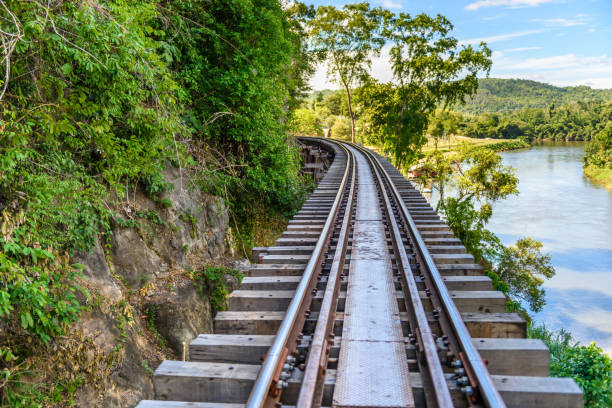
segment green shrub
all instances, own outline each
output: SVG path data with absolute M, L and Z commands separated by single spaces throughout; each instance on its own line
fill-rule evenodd
M 207 294 L 213 314 L 219 311 L 224 311 L 227 307 L 227 298 L 229 294 L 229 289 L 227 285 L 227 281 L 228 277 L 234 277 L 240 282 L 244 276 L 238 270 L 234 270 L 223 266 L 217 266 L 213 264 L 206 264 L 202 269 L 190 272 L 190 277 L 199 285 L 203 294 Z
M 77 320 L 83 308 L 77 297 L 79 291 L 88 296 L 88 292 L 74 282 L 81 275 L 76 265 L 70 265 L 68 255 L 41 249 L 37 243 L 29 244 L 29 237 L 20 228 L 26 221 L 23 213 L 15 219 L 9 217 L 8 213 L 4 210 L 0 242 L 0 279 L 2 283 L 0 290 L 0 317 L 3 323 L 3 332 L 0 340 L 2 347 L 10 348 L 14 339 L 28 334 L 37 335 L 46 345 L 54 337 L 65 333 L 66 326 Z M 22 357 L 19 350 L 13 349 L 10 354 Z
M 304 45 L 299 26 L 277 0 L 180 0 L 160 2 L 161 16 L 158 29 L 165 44 L 165 52 L 173 70 L 180 72 L 178 79 L 183 89 L 180 96 L 185 108 L 184 116 L 192 130 L 195 143 L 205 145 L 197 151 L 206 156 L 206 163 L 199 168 L 201 177 L 200 186 L 210 193 L 226 198 L 240 221 L 248 219 L 253 202 L 261 202 L 269 209 L 283 212 L 294 210 L 301 191 L 301 183 L 298 176 L 299 158 L 297 148 L 289 142 L 288 132 L 291 120 L 291 108 L 297 104 L 297 97 L 304 84 L 303 75 L 308 69 L 307 59 L 303 59 Z
M 593 342 L 586 346 L 574 341 L 570 333 L 562 329 L 558 331 L 552 331 L 543 326 L 529 327 L 528 337 L 542 339 L 551 352 L 550 372 L 553 377 L 569 377 L 574 379 L 584 392 L 584 406 L 591 408 L 604 408 L 612 406 L 612 358 Z

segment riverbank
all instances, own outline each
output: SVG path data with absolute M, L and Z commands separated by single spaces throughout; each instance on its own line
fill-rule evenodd
M 445 139 L 440 140 L 436 143 L 435 139 L 428 137 L 428 140 L 426 144 L 423 148 L 423 152 L 426 153 L 436 150 L 446 152 L 455 151 L 465 144 L 467 144 L 475 148 L 481 148 L 485 147 L 493 150 L 497 152 L 515 150 L 531 147 L 529 143 L 521 139 L 504 140 L 489 138 L 473 138 L 457 135 L 452 135 Z
M 589 179 L 597 184 L 601 185 L 608 190 L 612 191 L 612 169 L 604 168 L 599 167 L 594 165 L 589 165 L 584 168 L 584 173 Z

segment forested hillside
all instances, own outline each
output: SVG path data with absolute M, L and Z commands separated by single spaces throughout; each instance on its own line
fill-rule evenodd
M 552 104 L 558 106 L 583 101 L 612 101 L 612 89 L 593 89 L 587 86 L 567 87 L 558 87 L 544 83 L 530 80 L 516 79 L 482 78 L 479 82 L 479 88 L 475 95 L 466 99 L 466 103 L 455 107 L 458 112 L 473 114 L 511 112 L 531 108 L 546 108 Z

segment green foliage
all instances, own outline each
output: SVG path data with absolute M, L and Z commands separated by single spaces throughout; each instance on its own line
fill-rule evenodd
M 386 15 L 384 34 L 391 44 L 390 57 L 395 83 L 379 84 L 373 81 L 365 85 L 363 90 L 359 93 L 364 120 L 367 124 L 370 140 L 391 154 L 396 165 L 401 166 L 413 162 L 418 156 L 419 151 L 426 141 L 424 135 L 429 123 L 429 118 L 440 105 L 445 109 L 463 101 L 465 97 L 474 93 L 478 86 L 477 73 L 488 72 L 492 63 L 490 59 L 491 52 L 483 42 L 478 49 L 468 46 L 462 46 L 450 34 L 454 26 L 444 17 L 440 15 L 433 17 L 423 14 L 412 17 L 401 12 L 399 15 Z
M 318 6 L 315 17 L 308 22 L 314 52 L 321 61 L 328 60 L 328 75 L 343 87 L 347 98 L 348 115 L 351 120 L 351 141 L 355 143 L 355 115 L 352 104 L 352 92 L 355 85 L 365 77 L 370 66 L 372 57 L 379 54 L 385 40 L 381 35 L 382 23 L 386 13 L 380 8 L 370 8 L 369 4 L 364 2 L 356 4 L 347 4 L 340 9 L 333 6 Z
M 159 310 L 159 306 L 153 305 L 147 310 L 145 320 L 148 328 L 153 334 L 158 343 L 161 348 L 166 348 L 166 343 L 165 338 L 160 334 L 155 325 L 156 320 Z
M 511 168 L 503 166 L 500 156 L 486 146 L 473 148 L 465 146 L 457 152 L 445 154 L 437 150 L 432 152 L 427 158 L 425 164 L 433 175 L 433 187 L 441 193 L 438 206 L 450 228 L 476 260 L 484 266 L 496 290 L 501 290 L 508 296 L 508 309 L 522 311 L 521 301 L 527 302 L 532 311 L 540 311 L 545 304 L 544 279 L 553 277 L 555 272 L 550 262 L 550 256 L 541 253 L 542 244 L 529 238 L 522 238 L 511 246 L 504 246 L 496 235 L 485 228 L 493 213 L 493 204 L 497 201 L 518 193 L 518 180 Z M 448 198 L 445 193 L 449 185 L 456 187 L 456 193 Z
M 228 277 L 234 277 L 240 282 L 244 276 L 238 270 L 234 270 L 223 266 L 217 266 L 213 264 L 207 264 L 200 270 L 191 272 L 190 276 L 195 282 L 199 284 L 203 292 L 207 293 L 213 313 L 227 309 L 227 298 L 229 294 L 228 283 Z
M 158 16 L 153 1 L 131 4 L 118 0 L 99 3 L 67 2 L 9 2 L 0 19 L 1 32 L 20 32 L 20 37 L 9 55 L 11 67 L 0 109 L 0 207 L 3 211 L 2 234 L 0 241 L 0 318 L 3 330 L 0 336 L 0 346 L 7 357 L 2 364 L 3 372 L 11 377 L 0 385 L 3 402 L 15 406 L 38 406 L 48 403 L 60 404 L 81 385 L 84 367 L 73 369 L 52 365 L 43 370 L 46 355 L 55 355 L 56 338 L 67 334 L 69 326 L 79 318 L 87 294 L 78 283 L 80 271 L 68 261 L 74 250 L 90 250 L 101 231 L 110 231 L 108 201 L 110 187 L 121 197 L 131 185 L 139 184 L 154 194 L 165 187 L 160 174 L 170 154 L 175 155 L 173 135 L 188 132 L 179 115 L 174 94 L 178 89 L 161 56 L 162 44 L 151 36 L 151 24 Z M 32 374 L 40 385 L 33 387 Z
M 166 222 L 163 220 L 158 212 L 154 210 L 140 210 L 136 212 L 136 217 L 140 218 L 145 219 L 154 224 L 159 225 L 166 227 L 168 226 Z
M 294 112 L 293 123 L 293 127 L 295 132 L 300 135 L 311 136 L 322 136 L 323 134 L 322 126 L 321 121 L 313 111 L 305 109 L 298 109 Z
M 17 33 L 3 49 L 2 66 L 10 60 L 10 76 L 0 79 L 0 209 L 3 213 L 3 228 L 0 240 L 0 355 L 11 381 L 0 382 L 0 397 L 12 406 L 70 405 L 70 396 L 81 379 L 53 379 L 61 367 L 37 372 L 41 359 L 78 318 L 86 298 L 78 283 L 79 269 L 67 262 L 75 251 L 88 251 L 102 233 L 109 239 L 112 209 L 142 188 L 165 209 L 173 204 L 159 195 L 169 187 L 162 174 L 168 163 L 199 176 L 200 188 L 228 199 L 239 222 L 246 223 L 253 203 L 286 215 L 296 208 L 304 191 L 298 176 L 299 156 L 286 131 L 310 70 L 302 27 L 311 10 L 297 2 L 284 9 L 277 0 L 145 1 L 105 0 L 94 2 L 69 2 L 53 0 L 46 2 L 4 2 L 0 10 L 0 34 Z M 140 210 L 133 219 L 118 218 L 119 226 L 137 226 L 136 218 L 163 226 L 159 213 Z M 121 334 L 116 357 L 132 320 L 128 306 L 117 316 Z M 36 387 L 11 370 L 19 365 L 44 385 Z
M 299 200 L 301 190 L 298 176 L 299 158 L 296 148 L 287 141 L 291 112 L 286 109 L 296 105 L 300 91 L 305 85 L 304 76 L 310 69 L 306 56 L 301 21 L 308 10 L 298 5 L 285 11 L 277 0 L 185 0 L 181 1 L 161 1 L 159 5 L 162 14 L 158 30 L 165 44 L 164 55 L 173 70 L 180 72 L 178 80 L 183 90 L 179 97 L 184 106 L 184 118 L 192 129 L 195 144 L 204 154 L 203 160 L 199 160 L 201 179 L 200 185 L 208 192 L 227 198 L 241 221 L 248 219 L 253 201 L 262 202 L 272 210 L 291 211 Z
M 472 148 L 467 144 L 454 154 L 443 156 L 436 156 L 440 160 L 445 160 L 447 168 L 450 163 L 455 163 L 458 170 L 455 174 L 454 181 L 457 187 L 457 200 L 461 202 L 473 200 L 488 202 L 493 202 L 517 193 L 518 179 L 511 168 L 503 165 L 501 156 L 489 148 Z M 447 178 L 434 180 L 436 188 L 441 191 L 440 207 L 445 202 L 444 191 L 444 184 L 448 182 Z M 486 210 L 481 213 L 487 222 L 491 212 Z
M 593 165 L 602 168 L 612 169 L 612 114 L 605 128 L 600 131 L 601 132 L 596 133 L 586 147 L 586 154 L 584 160 L 586 166 Z
M 8 154 L 2 164 L 2 169 L 10 178 L 17 165 L 29 167 L 34 177 L 47 168 L 55 171 L 54 176 L 76 171 L 99 176 L 121 191 L 125 180 L 139 180 L 155 191 L 161 166 L 160 160 L 172 146 L 172 135 L 185 129 L 176 113 L 174 93 L 177 87 L 161 58 L 162 44 L 147 35 L 156 16 L 154 2 L 143 2 L 127 7 L 123 1 L 107 1 L 104 8 L 70 2 L 52 2 L 44 6 L 39 3 L 21 2 L 11 3 L 11 10 L 23 26 L 24 36 L 11 56 L 12 76 L 5 97 L 1 119 L 4 127 L 2 146 Z
M 513 246 L 505 246 L 496 260 L 495 272 L 501 280 L 507 283 L 508 287 L 507 294 L 516 299 L 525 300 L 529 305 L 530 309 L 537 312 L 541 310 L 545 303 L 545 291 L 541 287 L 545 279 L 551 278 L 555 275 L 555 271 L 550 262 L 551 256 L 541 254 L 542 243 L 529 238 L 521 238 Z
M 472 149 L 488 149 L 497 152 L 503 151 L 514 150 L 529 148 L 531 145 L 523 139 L 518 139 L 516 140 L 508 140 L 492 143 L 485 146 L 476 146 Z
M 351 139 L 351 125 L 350 120 L 343 117 L 338 117 L 334 122 L 331 128 L 331 136 L 335 138 L 350 141 Z
M 458 111 L 474 115 L 492 112 L 501 113 L 513 112 L 528 109 L 548 109 L 550 105 L 559 106 L 565 105 L 580 101 L 612 101 L 612 90 L 592 89 L 586 86 L 568 87 L 558 87 L 544 83 L 530 80 L 514 79 L 480 78 L 478 92 L 472 97 L 467 99 L 465 104 L 456 107 Z
M 602 131 L 612 118 L 612 104 L 593 101 L 588 102 L 575 102 L 559 107 L 551 105 L 547 108 L 537 109 L 532 108 L 508 113 L 491 112 L 481 114 L 477 116 L 465 116 L 459 123 L 460 133 L 466 136 L 478 138 L 504 138 L 508 139 L 525 138 L 531 140 L 549 139 L 560 140 L 590 140 Z
M 612 169 L 599 167 L 593 165 L 589 165 L 584 167 L 584 174 L 590 179 L 594 182 L 600 184 L 608 189 L 612 191 Z
M 440 142 L 444 139 L 448 139 L 452 134 L 456 134 L 458 127 L 458 115 L 453 112 L 442 110 L 444 111 L 437 110 L 430 118 L 427 132 L 431 138 L 432 137 L 434 141 L 435 149 L 437 149 Z
M 476 208 L 476 204 L 472 199 L 460 200 L 454 197 L 447 197 L 442 203 L 440 207 L 447 223 L 457 238 L 459 238 L 469 253 L 473 255 L 478 262 L 496 255 L 501 247 L 501 243 L 497 237 L 490 231 L 485 228 L 488 221 L 492 215 L 492 206 L 487 203 L 481 205 L 480 208 Z
M 498 238 L 484 227 L 492 216 L 492 204 L 496 201 L 518 193 L 517 187 L 518 179 L 511 168 L 503 166 L 500 156 L 492 150 L 484 148 L 473 149 L 465 145 L 461 150 L 452 154 L 443 154 L 435 151 L 428 160 L 436 174 L 432 186 L 440 192 L 440 199 L 437 206 L 444 216 L 449 226 L 477 261 L 487 260 L 498 254 L 502 245 Z M 456 195 L 449 197 L 445 194 L 448 185 L 456 186 Z
M 542 339 L 551 352 L 550 371 L 552 376 L 573 378 L 584 392 L 584 406 L 596 408 L 610 407 L 612 403 L 612 358 L 594 343 L 585 346 L 574 341 L 570 333 L 564 330 L 552 331 L 543 326 L 528 327 L 528 337 Z
M 38 243 L 30 243 L 30 238 L 22 228 L 26 221 L 23 213 L 13 219 L 5 209 L 3 213 L 0 260 L 0 318 L 3 328 L 0 344 L 7 359 L 11 356 L 24 357 L 21 350 L 13 346 L 17 339 L 30 335 L 34 335 L 47 345 L 53 337 L 64 334 L 67 326 L 77 320 L 83 308 L 77 298 L 78 292 L 88 297 L 88 292 L 73 282 L 81 275 L 77 265 L 69 265 L 69 256 L 41 249 Z

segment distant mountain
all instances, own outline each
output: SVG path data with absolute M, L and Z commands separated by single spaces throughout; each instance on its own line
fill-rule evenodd
M 567 87 L 558 87 L 543 83 L 530 80 L 487 78 L 479 80 L 479 89 L 475 96 L 467 100 L 465 105 L 457 105 L 453 109 L 465 113 L 478 114 L 488 112 L 509 112 L 529 108 L 544 108 L 549 106 L 553 103 L 558 106 L 574 102 L 594 100 L 612 101 L 612 89 L 593 89 L 587 86 Z

